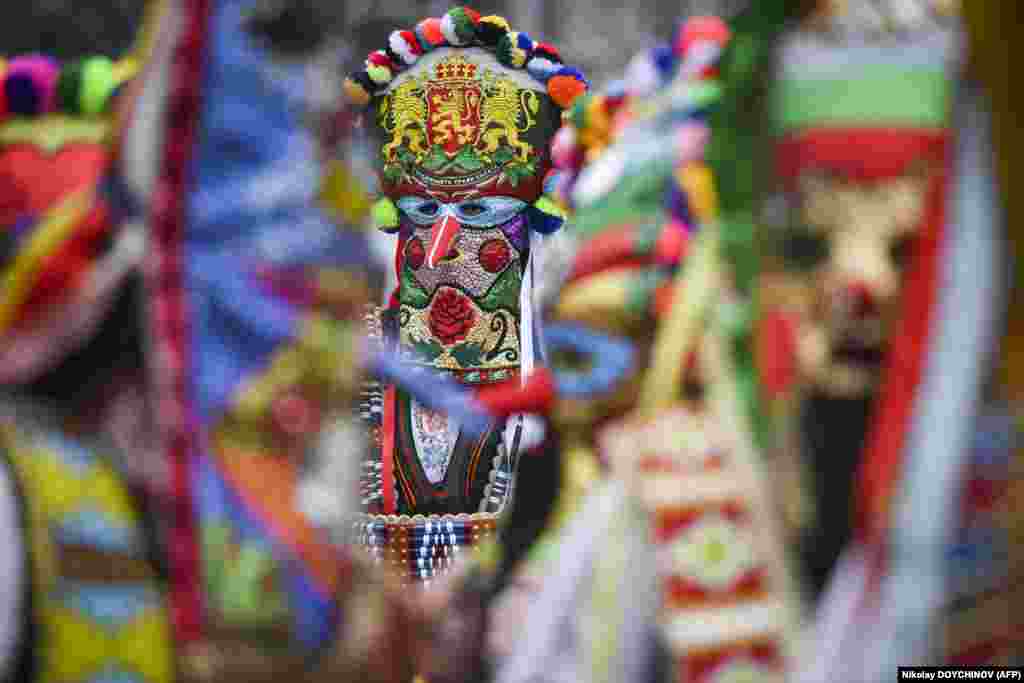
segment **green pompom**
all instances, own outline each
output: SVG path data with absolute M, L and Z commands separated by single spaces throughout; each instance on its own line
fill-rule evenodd
M 88 58 L 82 62 L 81 90 L 79 100 L 79 106 L 82 113 L 91 116 L 98 115 L 104 112 L 111 96 L 117 88 L 118 84 L 115 79 L 113 62 L 107 57 L 99 56 Z
M 452 27 L 461 44 L 470 44 L 476 39 L 476 27 L 474 22 L 464 8 L 456 8 L 449 11 L 452 22 Z
M 589 93 L 585 93 L 576 99 L 571 108 L 568 115 L 571 124 L 578 130 L 586 130 L 588 108 L 594 96 Z
M 377 201 L 372 208 L 372 215 L 375 226 L 382 231 L 389 232 L 393 231 L 399 227 L 399 213 L 397 207 L 391 199 L 386 197 Z
M 57 109 L 65 114 L 77 115 L 81 113 L 79 95 L 83 78 L 83 61 L 78 60 L 64 66 L 59 75 L 56 89 L 57 103 Z
M 514 67 L 515 58 L 514 54 L 515 46 L 513 33 L 507 33 L 500 38 L 495 49 L 495 55 L 500 63 L 509 67 Z
M 722 87 L 715 82 L 709 81 L 689 85 L 689 93 L 695 105 L 699 107 L 705 107 L 710 106 L 717 102 L 722 96 Z

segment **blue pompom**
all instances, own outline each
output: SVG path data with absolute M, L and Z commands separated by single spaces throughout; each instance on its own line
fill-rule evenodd
M 650 54 L 651 61 L 663 79 L 667 79 L 671 77 L 676 65 L 676 58 L 670 46 L 666 45 L 660 45 L 651 49 Z
M 570 66 L 560 65 L 558 71 L 552 75 L 565 76 L 569 76 L 574 78 L 585 84 L 589 90 L 591 84 L 586 78 L 580 69 Z
M 546 58 L 536 57 L 528 61 L 526 67 L 528 72 L 531 77 L 540 82 L 545 83 L 559 71 L 559 65 Z
M 534 206 L 530 206 L 527 211 L 527 218 L 530 229 L 544 235 L 552 234 L 561 228 L 564 223 L 564 219 L 560 217 L 545 212 L 539 209 Z
M 689 200 L 686 194 L 677 182 L 670 182 L 666 198 L 666 207 L 670 215 L 674 218 L 686 224 L 693 224 L 693 217 L 690 209 Z

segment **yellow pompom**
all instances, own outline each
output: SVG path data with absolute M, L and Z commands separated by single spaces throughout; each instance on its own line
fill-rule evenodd
M 495 15 L 491 15 L 480 18 L 479 23 L 484 24 L 490 24 L 499 27 L 503 32 L 507 32 L 511 31 L 511 27 L 508 21 L 503 17 Z
M 357 106 L 365 106 L 370 102 L 371 96 L 369 92 L 360 84 L 350 78 L 346 78 L 343 83 L 343 90 L 345 95 L 348 100 Z
M 687 164 L 676 172 L 676 179 L 689 200 L 690 207 L 699 222 L 706 223 L 715 219 L 718 212 L 718 201 L 712 172 L 709 167 L 702 163 L 692 162 Z
M 343 164 L 335 160 L 329 163 L 324 178 L 320 195 L 322 201 L 347 224 L 354 225 L 361 223 L 371 209 L 371 199 L 363 182 L 358 178 Z

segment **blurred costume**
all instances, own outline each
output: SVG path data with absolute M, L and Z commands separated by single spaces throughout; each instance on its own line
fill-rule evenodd
M 303 106 L 301 67 L 273 64 L 268 51 L 245 33 L 241 2 L 156 4 L 135 50 L 118 63 L 98 57 L 61 66 L 41 57 L 20 58 L 3 65 L 0 167 L 3 213 L 2 380 L 13 392 L 3 403 L 1 529 L 7 551 L 0 584 L 4 672 L 16 680 L 78 681 L 277 680 L 286 673 L 310 678 L 407 681 L 412 677 L 408 630 L 411 618 L 398 598 L 332 539 L 352 499 L 351 466 L 360 457 L 361 433 L 352 408 L 358 391 L 361 318 L 375 279 L 360 235 L 338 229 L 318 212 L 312 193 L 320 176 L 309 135 L 298 125 Z M 396 653 L 385 666 L 370 658 L 383 647 Z M 131 276 L 145 258 L 146 291 Z M 139 221 L 148 219 L 150 242 L 144 253 Z M 142 376 L 143 355 L 151 362 L 148 384 Z
M 379 228 L 397 234 L 395 266 L 399 284 L 377 322 L 378 334 L 424 371 L 439 372 L 473 388 L 505 383 L 511 388 L 533 369 L 541 347 L 533 294 L 542 235 L 555 231 L 562 223 L 559 209 L 542 193 L 550 165 L 548 147 L 562 112 L 587 87 L 580 72 L 563 64 L 555 48 L 511 30 L 504 19 L 461 8 L 418 23 L 414 30 L 393 31 L 387 47 L 368 56 L 365 68 L 344 83 L 350 101 L 368 106 L 365 118 L 380 143 L 378 166 L 383 197 L 372 209 Z M 453 416 L 427 408 L 400 389 L 385 384 L 368 391 L 364 411 L 375 433 L 376 445 L 364 463 L 363 500 L 368 515 L 358 523 L 357 536 L 383 562 L 408 578 L 429 579 L 449 565 L 460 550 L 492 535 L 514 489 L 516 462 L 528 428 L 518 417 L 477 437 L 468 437 Z
M 989 128 L 984 104 L 962 76 L 957 43 L 959 23 L 950 3 L 914 2 L 899 8 L 883 3 L 849 3 L 843 8 L 826 6 L 783 42 L 780 79 L 774 94 L 776 122 L 782 133 L 776 156 L 786 198 L 774 205 L 786 227 L 777 232 L 780 261 L 791 282 L 775 300 L 799 315 L 776 343 L 794 350 L 801 408 L 800 429 L 818 513 L 806 536 L 805 562 L 815 590 L 828 586 L 819 606 L 815 650 L 825 654 L 802 673 L 808 681 L 837 675 L 880 681 L 899 663 L 999 663 L 1010 618 L 1004 596 L 1006 530 L 995 513 L 1007 477 L 1012 429 L 1003 409 L 983 401 L 1001 298 L 998 288 L 999 258 L 993 247 L 999 224 L 988 157 Z M 779 312 L 766 303 L 768 318 Z
M 0 675 L 15 681 L 65 681 L 126 680 L 155 683 L 174 679 L 174 654 L 164 579 L 155 551 L 148 482 L 155 473 L 145 447 L 145 419 L 139 419 L 141 395 L 138 363 L 137 297 L 128 277 L 141 258 L 142 237 L 137 225 L 127 222 L 127 212 L 111 174 L 112 148 L 117 141 L 115 97 L 136 69 L 130 58 L 116 62 L 96 56 L 61 65 L 45 56 L 18 57 L 0 66 L 0 292 L 0 379 L 4 387 L 0 407 L 0 533 L 5 550 L 0 569 Z
M 545 576 L 518 632 L 522 640 L 499 666 L 497 681 L 726 680 L 733 676 L 779 681 L 791 667 L 799 605 L 773 516 L 745 392 L 752 379 L 743 358 L 751 345 L 745 281 L 752 274 L 738 255 L 751 248 L 747 176 L 724 165 L 747 162 L 734 130 L 765 46 L 785 16 L 780 4 L 763 3 L 730 22 L 702 17 L 682 25 L 671 45 L 655 48 L 634 61 L 622 89 L 579 102 L 568 118 L 568 148 L 554 152 L 568 170 L 562 195 L 576 210 L 565 230 L 578 241 L 546 308 L 545 335 L 556 391 L 551 420 L 563 440 L 566 468 L 589 458 L 590 486 L 562 489 L 571 500 L 549 530 L 547 557 L 534 557 Z M 728 47 L 733 36 L 750 50 L 741 58 Z
M 886 347 L 905 305 L 904 279 L 919 249 L 934 244 L 942 221 L 951 89 L 946 80 L 953 39 L 948 31 L 924 28 L 912 42 L 879 36 L 873 44 L 842 36 L 857 14 L 855 7 L 832 17 L 818 16 L 814 19 L 833 32 L 794 32 L 781 48 L 782 71 L 773 99 L 781 137 L 777 150 L 777 169 L 786 186 L 778 205 L 787 222 L 775 244 L 794 286 L 780 288 L 778 303 L 766 298 L 767 317 L 786 313 L 797 318 L 792 346 L 804 396 L 800 418 L 819 518 L 806 540 L 808 572 L 818 590 L 850 535 L 850 487 L 867 437 L 872 400 L 878 394 L 891 405 L 897 392 L 908 399 L 917 380 L 908 373 L 904 388 L 881 384 Z M 894 448 L 899 428 L 892 423 L 876 433 L 891 441 L 879 447 Z M 929 321 L 924 316 L 914 321 L 924 329 Z
M 184 680 L 279 680 L 283 675 L 378 680 L 411 679 L 408 659 L 391 638 L 403 640 L 396 600 L 339 545 L 342 520 L 353 510 L 354 470 L 365 444 L 354 408 L 359 388 L 363 309 L 374 297 L 375 277 L 363 235 L 332 223 L 316 205 L 321 173 L 313 134 L 302 125 L 309 87 L 302 62 L 280 60 L 246 29 L 252 2 L 191 0 L 167 4 L 126 133 L 124 169 L 132 194 L 148 211 L 150 240 L 146 263 L 151 372 L 161 452 L 168 471 L 167 543 L 176 644 Z M 382 647 L 401 654 L 367 669 L 371 653 Z
M 1013 112 L 1018 111 L 1019 88 L 1013 87 L 1009 57 L 1012 53 L 1014 32 L 1019 24 L 1020 5 L 1010 2 L 995 2 L 979 5 L 965 2 L 962 11 L 968 36 L 968 77 L 979 86 L 992 111 L 992 134 L 998 184 L 1005 213 L 1006 237 L 1010 245 L 1009 256 L 1017 266 L 1010 284 L 1010 301 L 1017 300 L 1024 284 L 1024 270 L 1019 265 L 1022 261 L 1022 224 L 1020 218 L 1020 197 L 1014 191 L 1009 169 L 1013 160 L 1020 157 L 1022 137 L 1017 133 Z M 1024 425 L 1021 420 L 1024 384 L 1022 342 L 1024 338 L 1024 311 L 1018 306 L 1009 306 L 1004 336 L 1001 341 L 1001 355 L 999 368 L 990 399 L 1004 402 L 1013 421 L 1008 486 L 1001 490 L 993 509 L 1003 520 L 1008 530 L 1010 574 L 1006 585 L 1012 587 L 1006 601 L 1011 617 L 1008 648 L 1010 661 L 1019 664 L 1024 653 L 1022 612 L 1021 573 L 1022 568 L 1024 504 L 1020 493 L 1024 480 L 1024 441 L 1020 438 Z

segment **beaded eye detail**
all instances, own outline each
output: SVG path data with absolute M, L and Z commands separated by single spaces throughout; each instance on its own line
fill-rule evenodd
M 435 200 L 416 196 L 407 196 L 398 200 L 397 207 L 415 224 L 423 226 L 433 225 L 443 215 L 451 215 L 463 226 L 473 228 L 488 228 L 504 224 L 526 209 L 528 205 L 524 201 L 509 197 L 487 197 L 450 204 L 442 204 Z

